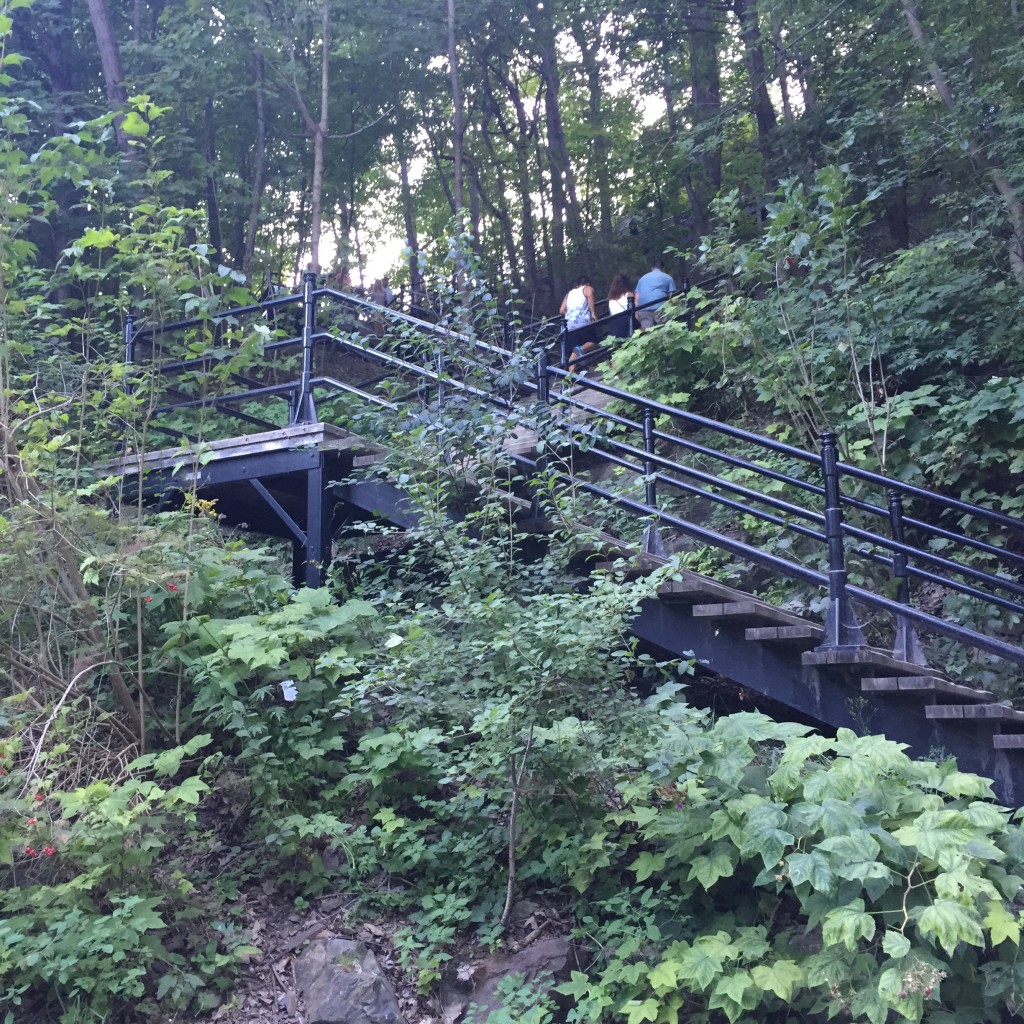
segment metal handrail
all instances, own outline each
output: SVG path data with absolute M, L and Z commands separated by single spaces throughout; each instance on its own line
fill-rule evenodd
M 580 430 L 597 438 L 588 450 L 603 461 L 637 472 L 644 485 L 644 501 L 623 496 L 576 476 L 573 485 L 597 497 L 795 579 L 830 589 L 823 648 L 858 648 L 865 643 L 850 600 L 895 614 L 903 653 L 915 647 L 906 639 L 918 625 L 1024 665 L 1024 650 L 909 605 L 909 579 L 925 580 L 1011 613 L 1024 615 L 1024 584 L 1018 579 L 1024 556 L 993 543 L 902 512 L 902 498 L 927 503 L 941 516 L 952 511 L 1024 538 L 1024 521 L 839 461 L 835 434 L 825 434 L 819 454 L 632 393 L 588 377 L 584 381 L 566 368 L 568 335 L 563 322 L 558 344 L 561 365 L 552 365 L 541 349 L 533 379 L 524 384 L 525 396 L 546 404 L 586 410 L 595 420 L 643 440 L 634 445 L 619 437 L 597 437 L 592 425 Z M 509 361 L 509 348 L 328 288 L 315 288 L 311 275 L 305 276 L 301 293 L 175 323 L 136 330 L 130 317 L 125 330 L 125 361 L 133 364 L 137 344 L 179 331 L 290 306 L 302 307 L 302 335 L 265 343 L 267 356 L 290 347 L 302 347 L 302 370 L 297 380 L 162 405 L 157 413 L 209 406 L 257 423 L 256 417 L 230 406 L 249 400 L 287 398 L 293 423 L 315 421 L 314 390 L 325 389 L 397 410 L 398 404 L 313 369 L 313 349 L 326 344 L 366 355 L 385 367 L 413 377 L 442 398 L 445 388 L 510 412 L 516 400 L 487 391 L 486 378 Z M 829 570 L 823 573 L 685 520 L 659 505 L 659 495 L 677 493 L 709 499 L 730 510 L 754 516 L 820 548 Z M 456 344 L 445 358 L 432 351 L 433 366 L 384 350 L 370 338 L 341 337 L 316 326 L 321 299 Z M 780 485 L 818 505 L 820 511 L 686 463 L 655 450 L 661 444 Z M 897 581 L 897 601 L 848 582 L 845 564 L 847 552 L 885 567 Z M 795 475 L 669 430 L 666 426 L 718 436 L 801 466 L 810 476 Z M 997 559 L 1006 567 L 994 572 L 905 540 L 905 527 L 958 547 L 959 557 Z M 206 369 L 233 357 L 230 350 L 164 363 L 157 369 L 168 376 Z M 600 411 L 571 393 L 582 385 L 615 401 L 623 412 Z M 884 492 L 883 504 L 841 492 L 844 478 Z M 886 524 L 883 532 L 844 521 L 844 509 Z M 596 362 L 609 352 L 606 345 L 586 354 L 580 362 Z M 546 466 L 546 453 L 535 460 L 516 456 L 526 466 Z M 459 377 L 462 370 L 483 375 L 480 381 Z M 648 531 L 653 551 L 658 545 L 657 531 Z M 256 383 L 232 372 L 235 384 Z M 592 323 L 594 328 L 623 313 Z

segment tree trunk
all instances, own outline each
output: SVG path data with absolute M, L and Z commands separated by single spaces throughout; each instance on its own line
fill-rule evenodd
M 535 296 L 541 287 L 537 261 L 537 248 L 532 195 L 536 191 L 531 174 L 531 155 L 535 126 L 528 115 L 518 83 L 509 76 L 499 60 L 498 66 L 488 65 L 484 70 L 483 78 L 485 89 L 490 90 L 489 71 L 503 83 L 516 115 L 515 128 L 503 126 L 503 134 L 516 155 L 516 185 L 520 211 L 522 264 L 526 287 Z M 497 117 L 501 118 L 501 106 L 495 101 L 493 105 Z
M 779 87 L 784 121 L 787 125 L 793 124 L 795 120 L 789 89 L 789 78 L 788 61 L 785 48 L 782 42 L 782 29 L 781 20 L 777 11 L 773 10 L 772 15 L 772 35 L 776 66 L 776 75 Z
M 455 0 L 447 0 L 448 20 L 448 50 L 453 109 L 453 143 L 454 203 L 457 214 L 464 206 L 463 179 L 463 157 L 462 153 L 464 132 L 462 101 L 458 65 L 455 14 Z
M 518 259 L 514 228 L 506 197 L 508 190 L 502 168 L 502 163 L 498 156 L 486 121 L 481 127 L 481 132 L 497 177 L 495 189 L 485 189 L 476 174 L 477 192 L 500 224 L 503 244 L 509 267 L 511 282 L 513 287 L 521 290 L 523 283 Z
M 266 149 L 265 83 L 266 79 L 265 59 L 262 49 L 257 46 L 255 53 L 256 89 L 256 129 L 249 212 L 242 263 L 243 272 L 247 275 L 251 275 L 264 188 Z
M 714 15 L 702 2 L 691 1 L 687 10 L 687 31 L 691 78 L 692 114 L 695 135 L 705 153 L 696 166 L 689 171 L 691 199 L 696 219 L 700 223 L 708 224 L 710 202 L 721 186 L 721 143 L 707 144 L 718 133 L 718 120 L 721 110 L 720 66 L 718 48 L 721 32 Z
M 586 78 L 588 99 L 587 117 L 593 152 L 589 165 L 593 169 L 598 201 L 598 222 L 600 232 L 607 237 L 612 232 L 612 205 L 609 160 L 611 148 L 602 119 L 602 99 L 604 92 L 602 80 L 602 70 L 598 56 L 604 41 L 602 24 L 592 26 L 581 18 L 575 18 L 572 23 L 572 31 L 582 58 L 582 67 Z
M 108 100 L 113 111 L 121 110 L 126 106 L 128 97 L 117 39 L 106 0 L 86 0 L 100 56 Z M 121 127 L 121 118 L 115 120 L 115 134 L 119 149 L 129 155 L 134 151 Z
M 406 237 L 409 253 L 410 292 L 414 304 L 420 302 L 422 297 L 422 284 L 419 265 L 419 246 L 416 227 L 415 210 L 409 175 L 409 160 L 400 137 L 396 133 L 395 141 L 399 164 L 401 196 Z
M 320 273 L 320 246 L 322 226 L 322 202 L 324 159 L 324 152 L 329 123 L 328 109 L 329 95 L 330 21 L 330 0 L 323 0 L 321 16 L 322 45 L 321 50 L 322 65 L 321 70 L 320 116 L 313 133 L 314 159 L 311 186 L 310 217 L 310 271 Z
M 756 8 L 746 0 L 733 0 L 733 5 L 741 26 L 741 36 L 744 46 L 745 58 L 751 93 L 751 107 L 757 127 L 759 148 L 764 164 L 766 186 L 771 187 L 769 168 L 772 161 L 774 148 L 774 133 L 777 126 L 777 117 L 768 92 L 760 27 Z
M 204 115 L 206 171 L 206 195 L 210 241 L 215 261 L 219 263 L 224 262 L 219 206 L 217 196 L 215 171 L 216 161 L 216 131 L 213 96 L 209 95 L 206 100 Z
M 539 42 L 538 46 L 539 70 L 544 86 L 545 122 L 547 134 L 547 154 L 551 177 L 553 254 L 556 269 L 555 292 L 562 292 L 566 283 L 564 275 L 565 253 L 564 231 L 567 224 L 570 239 L 581 247 L 585 241 L 575 182 L 562 122 L 559 93 L 560 79 L 555 35 L 552 26 L 548 23 L 538 26 Z
M 1024 284 L 1024 207 L 1015 189 L 1002 169 L 991 165 L 987 156 L 974 138 L 968 140 L 967 152 L 989 176 L 1005 207 L 1011 233 L 1008 246 L 1008 255 L 1011 271 L 1018 284 Z M 928 44 L 913 0 L 901 0 L 911 35 L 915 43 L 926 56 L 928 71 L 938 94 L 943 103 L 951 113 L 956 113 L 954 96 L 945 73 L 928 54 Z

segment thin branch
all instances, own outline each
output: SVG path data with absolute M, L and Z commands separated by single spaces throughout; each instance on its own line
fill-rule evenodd
M 532 725 L 522 753 L 517 773 L 515 754 L 510 757 L 510 778 L 512 786 L 512 801 L 510 811 L 508 851 L 508 873 L 505 903 L 500 920 L 502 930 L 506 927 L 512 911 L 517 866 L 516 859 L 517 821 L 522 784 L 526 769 L 528 755 L 533 741 L 533 730 Z

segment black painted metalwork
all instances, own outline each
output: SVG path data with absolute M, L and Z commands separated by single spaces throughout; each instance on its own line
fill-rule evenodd
M 890 524 L 893 538 L 901 547 L 895 550 L 892 557 L 892 575 L 897 584 L 896 599 L 901 605 L 910 605 L 910 581 L 905 543 L 903 516 L 903 497 L 897 492 L 890 490 L 888 494 L 888 501 Z M 894 656 L 913 664 L 926 665 L 927 661 L 921 646 L 917 631 L 912 621 L 902 614 L 897 614 L 896 619 L 896 634 L 893 649 Z
M 651 409 L 643 409 L 644 474 L 646 479 L 645 494 L 646 505 L 652 509 L 657 509 L 657 476 L 654 463 L 655 447 L 654 415 Z M 660 556 L 664 554 L 664 545 L 656 521 L 645 526 L 642 543 L 643 552 Z
M 818 648 L 842 648 L 866 646 L 860 624 L 849 600 L 843 538 L 843 515 L 837 467 L 837 436 L 833 431 L 822 434 L 822 469 L 825 492 L 825 533 L 828 552 L 829 601 L 825 617 L 825 642 Z
M 649 520 L 660 543 L 667 529 L 718 547 L 747 562 L 828 591 L 825 650 L 860 650 L 865 639 L 852 605 L 861 604 L 894 617 L 894 651 L 901 660 L 915 662 L 915 625 L 1023 664 L 1024 652 L 1012 644 L 911 606 L 909 580 L 923 580 L 1013 614 L 1024 615 L 1024 556 L 1020 555 L 1024 526 L 1019 520 L 845 464 L 839 459 L 835 439 L 826 438 L 821 455 L 610 387 L 597 377 L 586 378 L 586 390 L 615 401 L 615 414 L 593 408 L 581 397 L 578 377 L 565 370 L 572 340 L 563 323 L 552 353 L 546 346 L 537 354 L 533 378 L 518 386 L 522 397 L 590 418 L 576 429 L 587 436 L 587 459 L 626 469 L 643 482 L 635 497 L 619 494 L 577 474 L 572 483 L 578 489 Z M 198 398 L 175 396 L 157 411 L 161 415 L 209 407 L 243 422 L 317 422 L 317 403 L 339 395 L 402 415 L 403 402 L 437 402 L 442 392 L 508 409 L 515 396 L 493 384 L 518 355 L 503 324 L 498 345 L 482 341 L 443 324 L 433 324 L 327 288 L 307 277 L 299 294 L 162 327 L 126 328 L 126 362 L 141 367 L 140 346 L 146 346 L 165 375 L 199 372 L 233 358 L 233 351 L 220 349 L 174 361 L 172 334 L 202 328 L 224 317 L 235 323 L 301 314 L 301 337 L 273 337 L 264 347 L 271 375 L 230 373 L 223 392 Z M 802 555 L 783 556 L 742 542 L 687 517 L 687 503 L 695 501 L 752 517 L 806 549 Z M 330 366 L 338 358 L 367 360 L 376 368 L 372 380 L 388 374 L 410 381 L 405 397 L 380 393 Z M 896 599 L 849 582 L 847 560 L 882 567 L 894 575 Z M 417 338 L 437 338 L 437 344 L 411 341 L 394 350 L 379 344 L 371 325 L 380 316 Z M 340 333 L 317 322 L 320 311 L 343 310 L 362 334 Z M 319 552 L 307 552 L 303 577 L 319 579 L 327 555 L 321 538 Z M 544 450 L 538 454 L 517 456 L 524 468 L 549 474 L 551 465 Z M 610 338 L 576 365 L 592 367 L 607 356 Z M 972 535 L 954 522 L 967 516 L 996 535 Z M 290 374 L 283 360 L 298 349 L 302 370 Z M 288 405 L 283 416 L 269 414 L 274 402 Z M 533 495 L 532 516 L 540 518 L 539 496 Z M 811 567 L 819 557 L 827 562 L 827 573 Z M 332 517 L 313 508 L 322 525 Z M 268 408 L 267 415 L 253 413 L 257 404 Z M 913 515 L 903 512 L 903 502 L 913 504 Z M 882 494 L 877 502 L 869 497 L 874 488 Z M 607 331 L 609 317 L 596 325 Z
M 318 422 L 311 384 L 313 359 L 313 341 L 315 333 L 315 293 L 316 275 L 310 271 L 303 274 L 302 286 L 303 304 L 302 353 L 301 381 L 291 421 L 295 423 L 313 423 Z

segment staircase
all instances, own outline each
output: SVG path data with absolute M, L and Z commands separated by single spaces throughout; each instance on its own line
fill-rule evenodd
M 106 465 L 150 501 L 168 500 L 189 486 L 218 499 L 218 510 L 232 520 L 293 541 L 296 583 L 318 585 L 336 532 L 372 515 L 409 527 L 416 521 L 400 487 L 380 477 L 337 485 L 381 453 L 357 433 L 321 421 L 322 411 L 340 402 L 399 416 L 464 400 L 489 403 L 512 423 L 503 446 L 525 475 L 554 470 L 599 510 L 616 509 L 631 526 L 632 542 L 611 541 L 589 561 L 589 572 L 610 555 L 624 556 L 613 570 L 637 576 L 667 563 L 672 547 L 700 545 L 744 565 L 752 578 L 787 579 L 823 606 L 821 618 L 806 617 L 698 573 L 682 569 L 645 602 L 631 629 L 641 643 L 662 656 L 695 657 L 701 671 L 728 679 L 830 729 L 882 732 L 922 757 L 956 756 L 962 769 L 990 776 L 1003 803 L 1024 804 L 1024 714 L 980 687 L 967 686 L 926 663 L 919 634 L 940 639 L 954 656 L 1002 664 L 1019 678 L 1024 654 L 1013 631 L 1024 616 L 1024 522 L 841 463 L 834 434 L 824 436 L 821 452 L 812 453 L 619 390 L 601 379 L 596 351 L 583 378 L 560 368 L 557 352 L 570 350 L 569 338 L 560 338 L 554 359 L 542 348 L 529 355 L 530 375 L 510 373 L 525 360 L 502 343 L 484 341 L 321 287 L 307 275 L 300 294 L 222 313 L 225 322 L 243 325 L 282 316 L 302 329 L 268 343 L 263 370 L 229 373 L 234 350 L 220 346 L 189 360 L 168 359 L 174 337 L 216 328 L 217 318 L 142 329 L 127 324 L 128 362 L 155 366 L 167 388 L 156 421 L 178 438 L 183 416 L 216 413 L 229 437 L 184 451 L 180 447 Z M 980 631 L 913 601 L 914 589 L 923 584 L 990 623 L 1003 619 L 1005 631 Z M 378 324 L 385 317 L 409 335 L 399 348 L 381 343 Z M 194 398 L 187 380 L 210 378 L 213 366 L 221 367 L 216 391 Z M 539 442 L 536 409 L 558 423 L 558 443 Z M 545 527 L 538 503 L 526 501 L 521 516 L 534 531 Z

